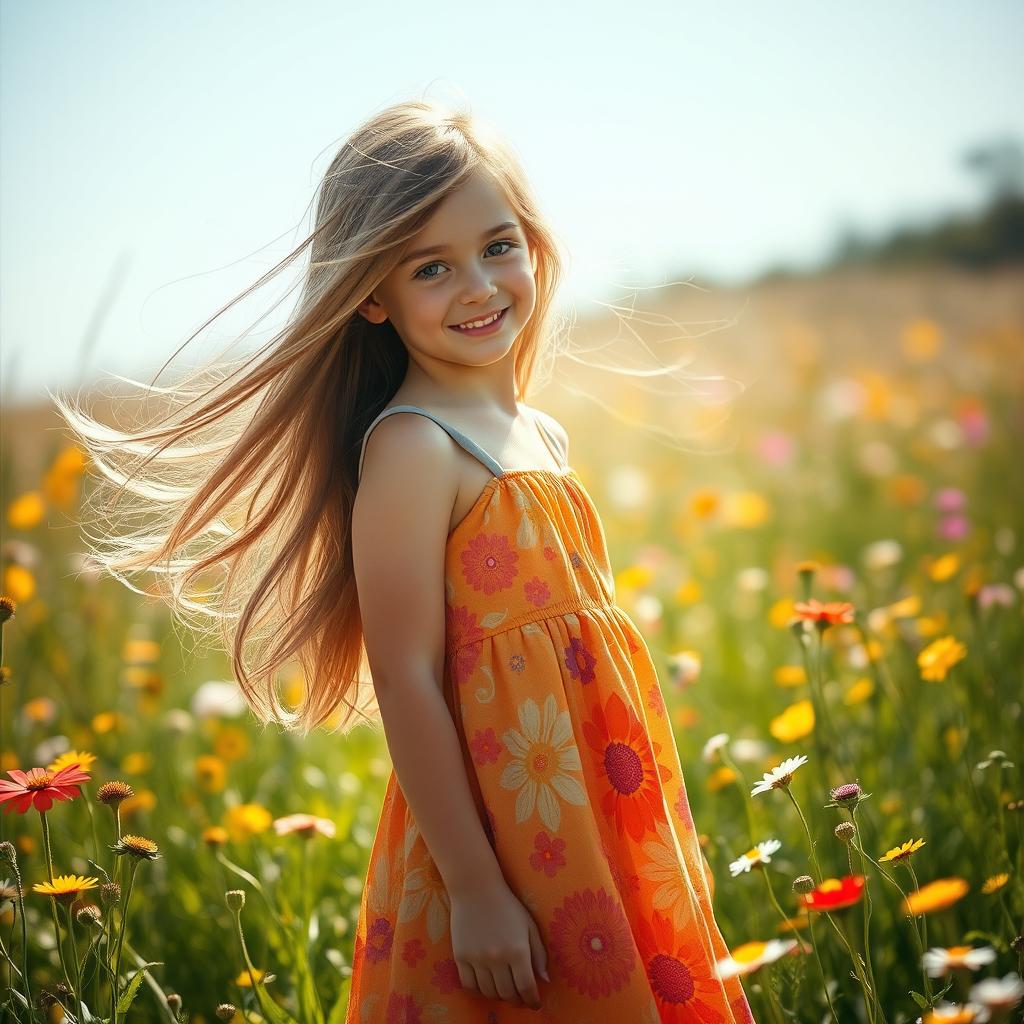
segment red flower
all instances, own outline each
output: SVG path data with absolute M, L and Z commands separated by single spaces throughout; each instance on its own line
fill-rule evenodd
M 5 814 L 13 809 L 24 814 L 32 806 L 42 812 L 48 811 L 55 800 L 70 800 L 79 795 L 78 785 L 90 780 L 91 776 L 80 768 L 79 763 L 75 762 L 53 774 L 42 767 L 33 768 L 27 773 L 16 768 L 7 773 L 16 781 L 0 780 L 0 804 L 7 803 Z
M 833 625 L 853 623 L 853 605 L 848 602 L 820 602 L 815 599 L 811 599 L 805 602 L 797 602 L 794 607 L 794 611 L 800 619 L 811 621 L 822 628 Z
M 841 879 L 833 878 L 826 879 L 808 894 L 798 894 L 798 899 L 809 909 L 819 911 L 831 911 L 852 905 L 861 899 L 865 882 L 865 875 L 845 875 Z

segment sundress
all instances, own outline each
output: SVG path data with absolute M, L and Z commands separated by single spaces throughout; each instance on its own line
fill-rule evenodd
M 451 944 L 448 895 L 392 769 L 371 851 L 354 942 L 348 1024 L 672 1024 L 753 1022 L 740 978 L 717 979 L 714 963 L 729 953 L 712 911 L 713 881 L 699 843 L 655 665 L 636 625 L 616 603 L 604 531 L 592 500 L 574 469 L 508 469 L 454 427 L 415 405 L 387 407 L 368 427 L 362 445 L 379 419 L 404 410 L 428 416 L 494 473 L 469 512 L 448 534 L 445 558 L 446 643 L 443 693 L 458 733 L 466 771 L 483 828 L 510 888 L 534 917 L 547 951 L 549 983 L 537 976 L 540 1011 L 462 988 Z M 538 416 L 534 421 L 559 466 L 558 444 Z

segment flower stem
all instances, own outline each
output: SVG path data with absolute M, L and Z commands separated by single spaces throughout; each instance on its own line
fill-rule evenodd
M 61 967 L 68 989 L 73 988 L 65 960 L 60 926 L 55 899 L 51 896 L 49 901 L 55 933 L 56 946 Z M 48 824 L 45 811 L 39 812 L 43 838 L 44 850 L 49 882 L 53 883 L 54 876 L 52 862 L 52 854 Z
M 878 997 L 878 993 L 874 975 L 870 947 L 870 924 L 872 905 L 869 885 L 864 884 L 862 905 L 863 911 L 864 945 L 865 958 L 867 973 L 871 983 L 877 1010 L 883 1022 L 887 1024 L 885 1015 Z M 864 858 L 858 849 L 861 872 L 867 883 L 867 874 Z M 858 830 L 859 835 L 859 826 L 856 820 L 856 804 L 850 811 L 851 821 Z M 851 847 L 848 843 L 848 852 Z
M 118 1024 L 119 1016 L 117 1006 L 119 983 L 119 976 L 123 944 L 127 926 L 127 920 L 130 900 L 134 884 L 135 876 L 139 862 L 135 862 L 129 871 L 122 910 L 113 966 L 112 1024 Z
M 72 961 L 74 966 L 75 986 L 73 991 L 75 1000 L 75 1019 L 79 1021 L 83 1020 L 82 1007 L 84 1000 L 84 993 L 82 989 L 81 971 L 79 967 L 75 937 L 73 908 L 70 903 L 67 908 L 68 916 L 68 932 L 70 940 Z

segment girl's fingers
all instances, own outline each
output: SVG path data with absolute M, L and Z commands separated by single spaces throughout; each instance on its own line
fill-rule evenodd
M 498 998 L 493 977 L 490 971 L 487 967 L 479 966 L 474 968 L 477 986 L 481 994 L 487 998 L 494 999 Z
M 532 963 L 534 972 L 537 976 L 545 981 L 550 981 L 547 970 L 547 954 L 540 934 L 535 922 L 531 920 L 528 930 L 529 934 Z
M 498 995 L 504 1001 L 516 1004 L 522 1003 L 511 968 L 507 963 L 493 968 L 492 973 Z
M 460 959 L 455 959 L 461 985 L 463 989 L 471 992 L 477 989 L 476 977 L 472 966 Z

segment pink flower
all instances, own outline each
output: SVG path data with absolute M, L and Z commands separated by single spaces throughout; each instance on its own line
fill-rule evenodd
M 70 800 L 79 795 L 78 786 L 92 777 L 81 769 L 79 763 L 71 763 L 54 774 L 41 767 L 32 768 L 28 773 L 17 769 L 7 772 L 14 781 L 0 780 L 0 803 L 6 803 L 5 813 L 9 813 L 12 809 L 23 815 L 31 806 L 42 812 L 48 811 L 55 800 Z

